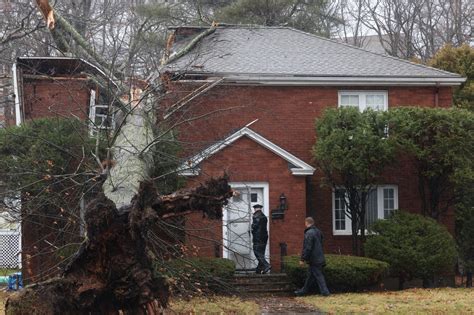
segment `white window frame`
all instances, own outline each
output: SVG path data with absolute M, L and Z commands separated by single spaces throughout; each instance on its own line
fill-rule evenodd
M 355 95 L 357 95 L 359 99 L 359 105 L 358 107 L 360 111 L 363 111 L 367 109 L 367 104 L 366 100 L 367 96 L 372 95 L 383 95 L 384 97 L 383 111 L 387 111 L 388 109 L 388 91 L 384 90 L 376 90 L 364 91 L 348 90 L 344 90 L 342 91 L 338 91 L 338 107 L 347 107 L 343 105 L 341 105 L 341 100 L 342 96 Z
M 89 128 L 90 136 L 93 136 L 104 130 L 109 131 L 115 129 L 115 116 L 114 112 L 110 113 L 111 109 L 109 105 L 96 104 L 96 94 L 95 90 L 91 90 L 90 98 L 89 115 Z M 99 108 L 102 109 L 106 109 L 107 114 L 98 114 L 96 110 Z M 106 126 L 105 122 L 109 119 L 111 120 L 111 126 Z M 100 124 L 96 124 L 96 118 L 100 118 L 101 122 Z
M 384 197 L 383 195 L 384 189 L 394 189 L 394 210 L 399 209 L 398 186 L 396 185 L 380 185 L 375 188 L 377 191 L 377 219 L 384 219 Z M 333 235 L 352 235 L 352 231 L 351 220 L 345 212 L 345 230 L 336 230 L 336 224 L 335 205 L 336 201 L 335 188 L 332 191 L 332 217 Z M 344 187 L 340 186 L 342 187 L 337 187 L 337 189 L 344 189 Z M 346 205 L 347 203 L 347 197 L 346 195 Z

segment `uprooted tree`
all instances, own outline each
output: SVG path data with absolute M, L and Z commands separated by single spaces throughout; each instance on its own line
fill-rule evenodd
M 159 314 L 161 307 L 167 307 L 168 287 L 165 277 L 154 270 L 153 263 L 156 254 L 149 245 L 149 236 L 154 222 L 174 216 L 180 216 L 191 211 L 201 211 L 210 218 L 219 218 L 232 192 L 226 178 L 211 180 L 202 186 L 178 191 L 169 195 L 160 195 L 149 176 L 153 160 L 153 149 L 157 141 L 153 129 L 154 122 L 153 113 L 159 98 L 159 85 L 142 82 L 139 89 L 132 84 L 128 88 L 120 81 L 124 77 L 91 49 L 85 39 L 63 18 L 49 6 L 48 1 L 36 1 L 59 48 L 63 47 L 66 52 L 79 53 L 100 65 L 118 87 L 114 96 L 120 115 L 107 155 L 115 161 L 114 166 L 107 170 L 101 191 L 86 207 L 84 218 L 86 229 L 86 238 L 59 277 L 31 285 L 7 301 L 6 310 L 8 314 L 84 314 L 98 312 L 105 314 Z M 64 35 L 75 40 L 77 51 L 71 51 Z M 191 42 L 182 52 L 191 49 L 195 42 Z M 106 85 L 97 77 L 94 82 L 99 85 Z M 213 26 L 202 37 L 213 31 Z
M 32 285 L 7 301 L 7 314 L 86 314 L 90 312 L 98 312 L 102 314 L 117 314 L 119 310 L 128 314 L 158 314 L 161 307 L 167 306 L 168 288 L 165 278 L 155 272 L 152 266 L 155 256 L 147 245 L 148 233 L 153 222 L 161 218 L 174 215 L 181 215 L 186 211 L 203 209 L 204 214 L 212 218 L 220 217 L 222 208 L 232 193 L 226 179 L 209 181 L 206 185 L 190 190 L 179 191 L 171 195 L 159 196 L 151 182 L 142 182 L 138 193 L 126 209 L 117 210 L 115 204 L 102 193 L 88 205 L 85 217 L 87 229 L 87 240 L 81 247 L 65 270 L 61 277 Z

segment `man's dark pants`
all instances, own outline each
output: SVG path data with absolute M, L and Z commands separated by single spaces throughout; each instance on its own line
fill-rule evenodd
M 265 259 L 265 255 L 266 243 L 255 243 L 254 245 L 253 243 L 253 248 L 254 254 L 257 260 L 258 260 L 258 264 L 256 269 L 257 273 L 262 271 L 266 269 L 269 265 L 269 264 Z
M 318 284 L 320 292 L 323 295 L 329 295 L 329 291 L 326 284 L 324 276 L 322 272 L 323 266 L 321 265 L 312 265 L 314 266 L 309 265 L 306 280 L 303 288 L 301 289 L 302 293 L 306 293 L 310 292 L 311 288 L 314 286 L 315 282 Z

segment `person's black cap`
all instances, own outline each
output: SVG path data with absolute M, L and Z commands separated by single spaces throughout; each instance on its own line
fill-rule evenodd
M 263 209 L 263 206 L 259 204 L 257 204 L 252 207 L 255 209 Z

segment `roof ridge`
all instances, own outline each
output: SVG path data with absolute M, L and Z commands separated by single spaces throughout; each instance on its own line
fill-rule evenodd
M 335 44 L 346 46 L 350 48 L 373 54 L 382 57 L 387 58 L 406 63 L 426 69 L 430 69 L 442 73 L 456 76 L 461 78 L 463 77 L 459 74 L 447 71 L 429 66 L 423 64 L 419 64 L 408 60 L 397 57 L 392 56 L 371 51 L 346 43 L 342 42 L 338 42 L 333 39 L 324 37 L 314 34 L 310 33 L 290 27 L 284 27 L 290 30 L 297 32 L 324 40 L 331 42 Z
M 272 26 L 271 26 L 256 24 L 242 24 L 222 23 L 217 23 L 215 26 L 216 29 L 237 28 L 276 28 L 274 29 L 281 28 L 288 28 L 290 27 L 278 25 Z M 182 28 L 195 28 L 206 29 L 212 26 L 210 25 L 183 25 L 179 26 L 168 26 L 167 28 L 172 30 Z

